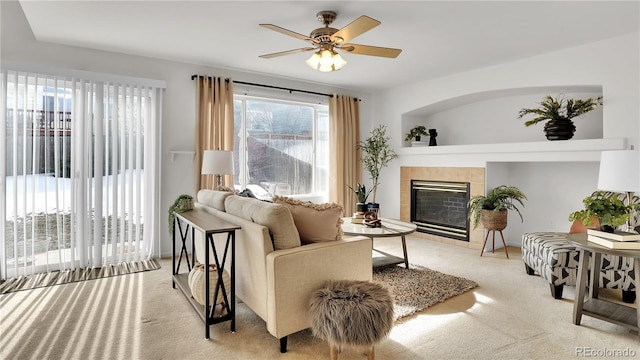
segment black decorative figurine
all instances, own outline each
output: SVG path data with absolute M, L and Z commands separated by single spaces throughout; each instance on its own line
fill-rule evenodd
M 438 134 L 437 133 L 436 129 L 429 129 L 428 131 L 430 136 L 429 145 L 430 146 L 437 146 L 436 138 Z

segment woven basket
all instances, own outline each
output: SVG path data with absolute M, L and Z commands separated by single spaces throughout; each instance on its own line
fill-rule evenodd
M 204 265 L 197 263 L 188 275 L 188 283 L 193 297 L 199 304 L 204 305 L 205 292 L 204 269 Z M 214 304 L 215 287 L 218 277 L 217 271 L 215 265 L 209 265 L 209 284 L 210 288 L 209 295 L 209 300 L 210 306 L 216 305 L 224 303 L 224 299 L 222 290 L 218 290 L 218 297 Z M 223 282 L 228 298 L 230 295 L 230 277 L 227 271 L 223 269 Z
M 488 230 L 494 230 L 501 231 L 507 227 L 507 219 L 508 211 L 505 209 L 497 211 L 489 210 L 482 210 L 482 216 L 481 218 L 483 226 Z
M 177 205 L 174 209 L 176 212 L 180 213 L 188 211 L 193 209 L 194 207 L 195 200 L 192 198 L 188 199 L 181 199 Z

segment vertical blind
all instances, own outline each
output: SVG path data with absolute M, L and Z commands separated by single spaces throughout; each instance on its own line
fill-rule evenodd
M 162 88 L 157 87 L 3 70 L 0 109 L 0 149 L 5 156 L 0 157 L 0 199 L 1 233 L 5 235 L 0 246 L 0 277 L 5 278 L 57 270 L 99 266 L 148 259 L 153 251 L 158 219 L 159 147 L 160 112 Z

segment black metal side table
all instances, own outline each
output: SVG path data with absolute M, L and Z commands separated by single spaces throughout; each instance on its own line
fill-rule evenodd
M 235 332 L 235 231 L 241 227 L 226 221 L 222 220 L 203 210 L 193 209 L 193 210 L 181 213 L 175 213 L 173 238 L 172 283 L 173 289 L 177 286 L 188 300 L 205 323 L 205 340 L 210 338 L 210 325 L 226 321 L 231 321 L 231 332 Z M 195 231 L 202 233 L 205 239 L 204 254 L 204 280 L 205 284 L 204 307 L 191 297 L 191 290 L 188 284 L 188 273 L 180 273 L 181 262 L 184 256 L 189 272 L 195 264 Z M 214 317 L 215 304 L 210 304 L 210 284 L 209 275 L 210 253 L 209 249 L 213 250 L 213 255 L 218 275 L 214 290 L 214 299 L 218 298 L 219 291 L 223 295 L 225 315 Z M 227 238 L 222 252 L 214 245 L 213 234 L 227 233 Z M 230 289 L 226 289 L 223 280 L 223 270 L 228 258 L 230 262 Z M 176 264 L 176 236 L 179 232 L 181 240 L 180 254 Z M 191 234 L 191 258 L 187 249 L 188 235 Z

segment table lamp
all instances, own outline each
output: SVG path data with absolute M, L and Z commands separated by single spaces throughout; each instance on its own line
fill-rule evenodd
M 233 151 L 215 150 L 205 150 L 203 154 L 201 174 L 205 175 L 207 174 L 211 174 L 215 175 L 215 187 L 216 189 L 222 186 L 222 175 L 230 174 L 234 174 Z
M 598 179 L 598 189 L 600 190 L 626 193 L 627 199 L 627 205 L 631 204 L 635 192 L 640 192 L 640 152 L 635 150 L 618 150 L 614 151 L 602 151 Z M 633 213 L 627 221 L 627 232 L 635 232 L 634 227 L 637 224 L 632 224 Z

